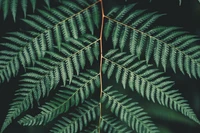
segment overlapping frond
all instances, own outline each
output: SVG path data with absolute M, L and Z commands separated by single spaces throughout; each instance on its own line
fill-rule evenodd
M 82 105 L 78 107 L 76 112 L 72 112 L 70 113 L 70 117 L 64 117 L 60 120 L 58 120 L 58 121 L 52 129 L 51 132 L 56 133 L 76 133 L 82 131 L 83 127 L 86 127 L 90 121 L 93 121 L 97 119 L 97 116 L 99 116 L 99 104 L 98 102 L 94 100 L 89 100 L 91 101 L 85 101 Z
M 150 119 L 150 118 L 137 103 L 132 101 L 132 99 L 123 94 L 121 94 L 116 90 L 111 89 L 112 87 L 111 85 L 104 90 L 103 91 L 103 95 L 101 100 L 105 105 L 106 107 L 110 109 L 110 111 L 120 118 L 120 120 L 124 122 L 130 127 L 134 130 L 139 133 L 157 133 L 159 132 L 157 128 Z M 124 132 L 125 129 L 126 131 L 126 128 L 121 128 L 122 131 L 120 132 Z M 113 123 L 117 120 L 113 121 L 111 122 Z M 116 125 L 118 124 L 117 122 Z
M 83 103 L 90 95 L 94 93 L 95 90 L 99 88 L 99 74 L 93 71 L 94 70 L 89 70 L 85 73 L 81 73 L 77 76 L 74 76 L 74 77 L 71 84 L 70 85 L 66 85 L 63 89 L 59 89 L 59 90 L 51 100 L 40 107 L 41 112 L 37 115 L 33 117 L 29 115 L 26 116 L 19 121 L 20 124 L 26 126 L 40 125 L 44 125 L 51 121 L 61 114 L 62 114 L 66 112 L 73 106 L 77 106 L 80 104 L 78 103 Z
M 43 57 L 46 50 L 53 50 L 54 46 L 57 45 L 60 51 L 62 41 L 67 41 L 70 37 L 77 38 L 82 34 L 86 34 L 87 29 L 93 34 L 95 27 L 99 25 L 99 12 L 98 2 L 94 2 L 88 1 L 89 2 L 77 1 L 67 1 L 62 3 L 64 4 L 58 7 L 51 10 L 39 10 L 39 15 L 29 15 L 27 18 L 22 20 L 34 29 L 34 31 L 28 32 L 12 32 L 8 34 L 8 37 L 4 37 L 6 42 L 1 44 L 7 49 L 0 52 L 0 82 L 8 81 L 11 77 L 16 75 L 21 65 L 24 67 L 29 66 L 39 59 Z
M 158 27 L 152 28 L 152 25 L 156 19 L 160 17 L 161 15 L 154 12 L 150 13 L 143 10 L 133 10 L 134 6 L 135 5 L 131 5 L 123 8 L 115 8 L 105 17 L 107 20 L 104 30 L 104 35 L 106 39 L 111 36 L 114 48 L 119 47 L 123 51 L 125 47 L 129 49 L 130 53 L 134 55 L 138 55 L 139 60 L 141 56 L 145 56 L 147 64 L 152 57 L 158 67 L 160 63 L 166 72 L 169 63 L 171 67 L 175 73 L 177 68 L 184 74 L 187 73 L 190 77 L 192 76 L 196 78 L 200 76 L 200 46 L 195 44 L 196 41 L 199 40 L 198 36 L 188 34 L 188 33 L 183 31 L 179 28 L 173 27 Z
M 79 133 L 99 133 L 98 127 L 99 128 L 97 125 L 91 124 L 87 126 L 85 130 L 84 130 Z
M 91 64 L 93 63 L 95 56 L 98 54 L 93 52 L 99 52 L 98 50 L 96 51 L 96 44 L 98 47 L 98 43 L 99 39 L 95 38 L 96 37 L 90 35 L 86 35 L 85 37 L 80 38 L 81 40 L 82 41 L 71 38 L 68 43 L 63 43 L 62 46 L 63 46 L 59 53 L 55 51 L 53 52 L 48 52 L 46 53 L 50 56 L 44 58 L 37 62 L 38 66 L 27 68 L 31 71 L 23 75 L 23 79 L 21 80 L 20 89 L 16 91 L 15 95 L 17 96 L 12 103 L 2 129 L 2 131 L 11 123 L 13 119 L 14 119 L 29 108 L 29 107 L 33 106 L 33 100 L 39 101 L 40 98 L 45 96 L 48 95 L 51 89 L 56 88 L 57 84 L 62 80 L 62 81 L 65 86 L 67 79 L 71 84 L 73 75 L 77 75 L 79 74 L 81 66 L 83 68 L 84 68 L 86 63 L 86 59 L 88 59 Z M 76 74 L 75 73 L 74 71 L 76 71 Z
M 1 0 L 0 3 L 0 8 L 3 13 L 4 20 L 6 19 L 9 13 L 11 13 L 13 17 L 14 22 L 16 19 L 17 12 L 19 8 L 20 6 L 24 14 L 24 18 L 25 16 L 26 18 L 27 10 L 31 4 L 31 6 L 34 13 L 36 5 L 37 4 L 37 0 Z M 50 0 L 44 0 L 44 3 L 45 1 L 47 7 L 49 8 L 50 6 Z M 61 0 L 57 0 L 60 2 L 61 2 Z
M 101 130 L 102 130 L 107 133 L 123 133 L 121 132 L 128 133 L 133 133 L 133 130 L 130 130 L 126 125 L 122 124 L 122 122 L 116 118 L 110 115 L 103 115 L 101 118 L 101 126 L 100 124 Z
M 188 103 L 187 102 L 181 95 L 178 91 L 179 90 L 172 89 L 174 82 L 170 81 L 169 82 L 169 78 L 162 75 L 162 72 L 160 72 L 156 69 L 152 68 L 152 65 L 146 65 L 145 61 L 140 61 L 136 60 L 136 57 L 129 55 L 124 52 L 119 52 L 119 50 L 113 49 L 115 50 L 110 50 L 103 58 L 103 73 L 107 74 L 107 77 L 110 78 L 115 72 L 115 76 L 117 83 L 120 79 L 124 88 L 126 88 L 127 83 L 131 89 L 132 90 L 136 89 L 135 90 L 144 97 L 145 97 L 149 100 L 156 102 L 156 101 L 160 104 L 168 107 L 177 111 L 179 111 L 186 116 L 198 123 L 200 123 L 192 109 L 190 108 Z

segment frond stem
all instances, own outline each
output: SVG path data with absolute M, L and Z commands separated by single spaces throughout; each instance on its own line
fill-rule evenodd
M 102 49 L 103 45 L 103 34 L 104 22 L 105 14 L 104 16 L 104 11 L 103 0 L 99 0 L 99 1 L 101 5 L 101 16 L 102 14 L 101 22 L 100 37 L 100 69 L 99 67 L 100 71 L 99 69 L 100 77 L 100 100 L 102 97 L 103 89 L 102 84 L 103 86 L 102 79 L 103 79 L 102 74 L 102 68 L 103 54 L 103 47 Z M 100 133 L 100 128 L 102 113 L 102 107 L 101 103 L 98 104 L 100 104 L 99 108 L 100 106 L 100 111 L 99 126 L 99 133 Z

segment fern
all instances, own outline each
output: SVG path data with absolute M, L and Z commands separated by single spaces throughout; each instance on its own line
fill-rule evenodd
M 18 5 L 19 7 L 20 5 L 24 14 L 24 17 L 26 17 L 27 13 L 27 11 L 29 3 L 30 2 L 33 12 L 35 11 L 36 5 L 37 0 L 1 0 L 0 3 L 0 8 L 2 9 L 4 20 L 6 19 L 10 11 L 12 15 L 14 21 L 16 21 L 16 17 L 18 9 Z M 50 1 L 48 0 L 44 0 L 45 3 L 48 8 L 50 8 Z M 58 1 L 61 2 L 61 0 Z
M 44 10 L 40 10 L 40 16 L 33 15 L 29 15 L 27 19 L 22 20 L 34 29 L 35 29 L 35 33 L 31 32 L 26 33 L 22 32 L 15 32 L 9 33 L 9 37 L 4 37 L 7 43 L 2 43 L 2 45 L 10 50 L 5 50 L 1 52 L 0 56 L 5 57 L 0 60 L 0 78 L 1 76 L 0 82 L 4 82 L 6 79 L 8 82 L 11 77 L 17 75 L 19 68 L 19 64 L 22 64 L 23 67 L 29 66 L 39 59 L 45 56 L 45 50 L 53 50 L 53 48 L 55 43 L 60 51 L 61 47 L 61 43 L 63 40 L 67 41 L 71 37 L 78 38 L 79 31 L 82 29 L 78 29 L 76 22 L 83 23 L 81 19 L 77 19 L 77 17 L 82 17 L 87 19 L 83 19 L 86 24 L 88 20 L 93 25 L 97 21 L 92 21 L 93 15 L 98 14 L 92 10 L 99 11 L 95 5 L 96 3 L 89 4 L 83 7 L 80 0 L 78 3 L 80 7 L 76 9 L 76 8 L 71 9 L 70 6 L 77 3 L 72 2 L 71 5 L 65 4 L 67 5 L 57 7 L 52 11 Z M 13 55 L 8 55 L 6 54 L 12 51 Z M 90 25 L 89 29 L 92 31 L 94 30 Z M 12 69 L 14 65 L 17 68 Z M 90 16 L 89 19 L 88 15 Z
M 192 35 L 188 35 L 188 33 L 180 30 L 179 28 L 173 27 L 161 27 L 151 28 L 151 26 L 161 15 L 154 13 L 148 13 L 144 10 L 140 10 L 132 11 L 134 5 L 131 5 L 127 8 L 120 8 L 114 9 L 105 17 L 109 21 L 105 23 L 104 35 L 106 39 L 110 36 L 112 36 L 113 46 L 114 48 L 119 47 L 122 52 L 125 47 L 129 47 L 130 54 L 137 55 L 140 60 L 142 53 L 145 53 L 145 57 L 147 64 L 152 57 L 158 67 L 161 64 L 165 72 L 169 62 L 175 73 L 177 66 L 183 74 L 187 73 L 190 77 L 192 76 L 196 78 L 200 76 L 200 66 L 199 57 L 200 53 L 199 51 L 200 47 L 197 45 L 193 47 L 195 42 L 199 40 L 198 36 Z M 134 20 L 137 18 L 135 22 Z M 132 15 L 126 15 L 131 14 Z
M 121 123 L 120 122 L 119 120 L 114 117 L 107 115 L 105 115 L 101 117 L 101 128 L 104 132 L 111 133 L 119 133 L 121 132 L 132 133 L 132 130 L 128 129 L 129 128 L 125 126 Z
M 11 123 L 12 119 L 14 119 L 29 108 L 29 107 L 33 107 L 33 100 L 34 98 L 37 102 L 42 97 L 44 97 L 49 94 L 50 90 L 57 87 L 57 86 L 59 82 L 61 78 L 62 79 L 64 86 L 66 83 L 66 79 L 69 79 L 69 83 L 71 83 L 73 75 L 74 75 L 73 71 L 73 66 L 80 65 L 82 64 L 79 62 L 81 62 L 85 63 L 81 66 L 84 68 L 85 64 L 86 60 L 84 55 L 86 52 L 88 59 L 92 62 L 94 61 L 90 59 L 91 55 L 93 57 L 92 49 L 92 45 L 98 45 L 98 40 L 95 40 L 95 42 L 90 42 L 88 46 L 84 45 L 83 43 L 78 41 L 79 40 L 70 39 L 73 44 L 74 45 L 67 44 L 63 44 L 63 47 L 59 54 L 57 54 L 53 52 L 47 52 L 52 58 L 53 59 L 48 58 L 44 58 L 39 62 L 36 63 L 40 66 L 36 67 L 27 68 L 33 71 L 23 75 L 24 78 L 21 81 L 21 87 L 20 89 L 16 91 L 16 95 L 18 95 L 19 96 L 15 98 L 13 103 L 10 109 L 4 124 L 3 127 L 4 128 Z M 77 73 L 78 76 L 80 69 L 76 69 Z M 82 56 L 81 60 L 83 61 L 79 61 L 78 57 L 79 57 Z M 77 47 L 78 48 L 74 47 L 71 46 L 76 45 Z M 97 39 L 93 37 L 92 39 Z
M 59 91 L 51 101 L 46 103 L 41 108 L 40 106 L 41 112 L 41 113 L 34 117 L 32 117 L 29 115 L 26 116 L 19 121 L 20 124 L 25 125 L 29 125 L 27 126 L 34 125 L 38 125 L 45 124 L 57 117 L 59 115 L 63 113 L 67 112 L 70 107 L 77 106 L 80 104 L 78 103 L 83 103 L 89 96 L 89 95 L 93 94 L 97 86 L 98 88 L 99 86 L 99 74 L 96 73 L 92 71 L 88 71 L 87 73 L 82 73 L 78 76 L 73 77 L 75 78 L 72 82 L 72 84 L 68 85 Z
M 124 88 L 126 88 L 126 84 L 128 83 L 131 90 L 135 90 L 134 89 L 144 97 L 145 97 L 149 100 L 156 101 L 160 104 L 168 107 L 175 110 L 179 111 L 183 114 L 187 116 L 198 123 L 200 123 L 197 118 L 195 114 L 190 108 L 189 106 L 181 95 L 181 94 L 176 91 L 178 90 L 170 90 L 172 87 L 174 83 L 173 82 L 168 80 L 168 77 L 166 77 L 162 76 L 162 72 L 160 72 L 153 68 L 152 70 L 151 65 L 147 65 L 143 62 L 145 61 L 135 61 L 136 56 L 135 58 L 131 55 L 125 55 L 127 54 L 123 52 L 121 53 L 117 51 L 119 50 L 111 50 L 102 58 L 104 58 L 103 69 L 103 73 L 107 73 L 107 77 L 110 78 L 115 70 L 116 70 L 115 76 L 116 78 L 117 83 L 118 82 L 121 76 L 121 82 Z
M 141 110 L 144 110 L 140 107 L 136 105 L 138 104 L 130 101 L 132 100 L 125 95 L 121 94 L 116 91 L 110 91 L 111 87 L 112 86 L 108 87 L 103 91 L 102 103 L 106 102 L 106 106 L 109 107 L 110 107 L 111 112 L 115 114 L 116 116 L 120 118 L 121 121 L 123 121 L 134 130 L 138 131 L 136 132 L 153 133 L 157 133 L 158 131 L 154 124 L 150 121 L 148 116 L 146 116 L 146 113 Z
M 92 124 L 88 126 L 85 130 L 80 132 L 81 133 L 98 133 L 98 127 L 95 125 Z
M 73 112 L 69 114 L 74 118 L 72 120 L 66 117 L 64 117 L 55 124 L 55 127 L 52 128 L 51 132 L 55 133 L 62 132 L 77 132 L 82 130 L 84 126 L 87 126 L 89 121 L 96 120 L 96 119 L 99 113 L 99 106 L 98 102 L 97 102 L 93 100 L 89 101 L 86 101 L 80 108 L 79 106 L 76 113 Z
M 137 9 L 139 4 L 128 4 L 121 6 L 112 5 L 111 9 L 101 0 L 77 0 L 73 1 L 69 0 L 59 0 L 53 8 L 49 0 L 42 1 L 46 8 L 42 9 L 37 9 L 37 0 L 28 0 L 0 0 L 1 9 L 4 19 L 11 13 L 16 22 L 18 19 L 19 5 L 25 17 L 19 22 L 27 27 L 27 28 L 14 32 L 9 32 L 2 38 L 0 54 L 0 83 L 11 80 L 19 81 L 11 77 L 20 76 L 19 84 L 19 88 L 14 92 L 15 96 L 0 131 L 2 133 L 9 125 L 17 120 L 20 125 L 25 126 L 43 126 L 50 125 L 52 128 L 47 132 L 60 133 L 98 133 L 102 132 L 109 133 L 119 133 L 123 132 L 130 133 L 134 132 L 141 133 L 154 133 L 163 132 L 155 118 L 148 115 L 150 111 L 140 103 L 152 102 L 152 104 L 156 104 L 164 106 L 172 111 L 176 111 L 187 119 L 189 118 L 198 124 L 200 123 L 195 113 L 182 95 L 179 90 L 175 89 L 176 80 L 172 82 L 172 79 L 166 71 L 174 70 L 174 72 L 181 71 L 182 74 L 187 74 L 190 78 L 195 77 L 197 80 L 200 76 L 199 58 L 200 56 L 200 48 L 197 44 L 199 41 L 199 37 L 182 30 L 181 28 L 160 26 L 156 19 L 162 19 L 163 14 Z M 27 9 L 30 5 L 35 13 L 31 15 L 27 15 Z M 160 66 L 164 71 L 160 70 Z

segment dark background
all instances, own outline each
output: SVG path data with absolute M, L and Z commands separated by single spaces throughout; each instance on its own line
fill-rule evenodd
M 105 11 L 115 5 L 121 5 L 136 2 L 138 2 L 138 8 L 146 9 L 147 8 L 152 11 L 156 11 L 167 14 L 167 15 L 158 20 L 158 25 L 170 26 L 174 26 L 183 27 L 183 29 L 188 31 L 193 34 L 196 34 L 200 36 L 200 3 L 198 3 L 198 0 L 183 0 L 182 4 L 183 5 L 179 6 L 179 0 L 153 0 L 150 3 L 149 0 L 127 0 L 127 2 L 124 0 L 104 0 Z M 139 101 L 139 102 L 150 115 L 156 124 L 160 128 L 162 133 L 200 133 L 200 125 L 198 125 L 187 118 L 179 114 L 164 107 L 162 107 L 156 104 L 153 104 L 136 95 Z M 167 75 L 171 76 L 174 81 L 176 82 L 175 88 L 179 89 L 182 94 L 188 101 L 191 107 L 200 119 L 200 80 L 198 79 L 190 78 L 186 75 L 181 74 L 179 71 L 175 75 L 171 70 L 167 70 Z M 1 126 L 9 109 L 9 105 L 14 97 L 14 92 L 18 87 L 19 76 L 18 76 L 11 79 L 9 83 L 0 84 L 0 126 Z M 20 29 L 24 29 L 23 25 L 19 19 L 24 17 L 20 7 L 18 14 L 17 22 L 15 24 L 11 16 L 10 16 L 3 22 L 2 12 L 0 9 L 0 37 L 5 36 L 7 31 L 16 31 Z M 49 126 L 43 127 L 23 127 L 18 125 L 16 121 L 8 127 L 5 133 L 44 133 L 48 131 Z M 40 8 L 43 8 L 44 3 L 41 0 L 36 6 Z M 33 9 L 29 9 L 27 13 L 32 13 L 31 10 Z M 24 73 L 21 69 L 19 73 Z M 0 39 L 0 43 L 4 40 Z

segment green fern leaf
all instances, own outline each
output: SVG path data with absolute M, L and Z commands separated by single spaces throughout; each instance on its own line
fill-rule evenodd
M 95 5 L 92 7 L 92 11 L 94 15 L 94 20 L 93 18 L 94 23 L 98 29 L 100 26 L 100 13 L 98 9 L 98 7 L 99 6 Z
M 79 103 L 83 103 L 89 96 L 90 95 L 94 93 L 96 87 L 99 87 L 99 74 L 91 70 L 89 70 L 85 73 L 81 73 L 79 76 L 75 76 L 72 82 L 72 84 L 66 86 L 62 89 L 60 89 L 53 99 L 49 102 L 45 103 L 41 108 L 40 106 L 41 113 L 33 117 L 29 115 L 26 116 L 19 121 L 20 124 L 26 126 L 40 125 L 44 125 L 49 122 L 56 118 L 57 116 L 66 112 L 67 112 L 70 107 L 79 105 Z M 80 101 L 76 101 L 77 97 L 79 97 Z
M 52 30 L 54 30 L 54 34 L 59 51 L 61 48 L 61 43 L 62 39 L 60 26 L 58 25 L 56 25 L 54 29 Z
M 29 66 L 37 60 L 43 57 L 44 57 L 46 49 L 47 50 L 52 50 L 55 44 L 57 45 L 60 50 L 61 46 L 61 43 L 64 39 L 66 42 L 69 38 L 67 37 L 71 37 L 78 38 L 79 35 L 80 37 L 79 30 L 81 30 L 77 28 L 76 21 L 79 22 L 80 20 L 75 18 L 78 16 L 85 18 L 85 12 L 87 12 L 87 16 L 91 19 L 97 15 L 92 13 L 92 9 L 90 9 L 98 3 L 99 2 L 91 3 L 89 2 L 87 6 L 78 5 L 78 3 L 77 6 L 79 6 L 79 10 L 75 10 L 74 12 L 74 9 L 69 10 L 68 8 L 72 6 L 71 5 L 61 6 L 52 11 L 46 10 L 39 10 L 40 13 L 39 17 L 35 15 L 28 15 L 28 19 L 23 19 L 23 21 L 33 28 L 36 32 L 35 31 L 33 36 L 33 32 L 14 32 L 9 34 L 9 38 L 5 38 L 6 42 L 11 42 L 12 44 L 17 46 L 15 53 L 10 60 L 7 60 L 7 63 L 3 64 L 4 65 L 0 67 L 0 73 L 1 77 L 3 77 L 1 80 L 3 83 L 6 75 L 8 80 L 9 79 L 18 73 L 19 69 L 16 69 L 13 73 L 7 70 L 9 69 L 6 68 L 10 67 L 10 64 L 14 65 L 14 59 L 16 58 L 20 61 L 23 66 L 23 67 L 28 66 Z M 89 30 L 94 30 L 94 28 L 91 28 L 91 25 L 95 25 L 93 21 L 88 26 Z M 60 16 L 66 16 L 64 17 L 59 18 L 57 17 L 57 13 L 55 17 L 55 10 L 59 12 L 57 12 Z M 71 12 L 63 12 L 63 10 L 67 10 Z M 12 47 L 10 45 L 8 46 L 4 45 L 4 46 L 8 47 Z M 26 0 L 21 1 L 25 3 Z M 76 2 L 71 2 L 75 4 L 76 4 Z M 73 32 L 70 33 L 69 30 Z M 28 53 L 25 51 L 29 51 Z M 5 56 L 3 55 L 1 54 L 1 56 Z M 92 58 L 90 61 L 92 62 Z
M 11 9 L 12 14 L 14 22 L 15 21 L 16 21 L 17 8 L 18 0 L 12 0 L 10 5 L 12 6 L 10 7 Z
M 92 34 L 94 34 L 94 25 L 92 24 L 93 22 L 90 16 L 91 16 L 90 12 L 87 10 L 88 11 L 84 12 L 85 20 L 86 18 L 86 23 L 88 26 L 91 33 Z
M 78 107 L 77 111 L 71 113 L 71 117 L 73 117 L 73 119 L 71 119 L 68 117 L 64 117 L 60 120 L 55 125 L 50 131 L 54 133 L 61 132 L 71 132 L 75 133 L 82 130 L 83 128 L 83 127 L 87 126 L 90 121 L 96 120 L 96 118 L 99 114 L 99 106 L 98 102 L 97 102 L 93 100 L 89 100 L 91 101 L 86 101 L 81 105 L 83 106 Z
M 19 94 L 15 99 L 12 106 L 11 107 L 2 129 L 3 130 L 11 123 L 12 119 L 14 119 L 19 116 L 22 112 L 26 111 L 33 104 L 33 100 L 34 98 L 37 102 L 42 97 L 49 94 L 50 90 L 56 87 L 60 81 L 60 79 L 62 79 L 64 83 L 65 83 L 67 79 L 63 79 L 62 78 L 64 76 L 61 74 L 63 71 L 63 67 L 59 64 L 63 63 L 65 64 L 65 68 L 64 72 L 66 73 L 70 83 L 72 82 L 72 78 L 74 74 L 73 71 L 73 63 L 72 59 L 74 55 L 79 56 L 80 56 L 81 51 L 85 51 L 87 54 L 87 48 L 88 46 L 93 47 L 94 44 L 98 44 L 99 39 L 94 40 L 90 40 L 90 44 L 84 44 L 83 42 L 74 40 L 75 39 L 69 39 L 71 40 L 71 44 L 70 46 L 70 42 L 66 44 L 63 43 L 63 47 L 60 52 L 60 54 L 59 54 L 52 52 L 45 52 L 48 53 L 46 54 L 51 56 L 51 58 L 44 58 L 38 63 L 37 61 L 38 66 L 34 68 L 32 72 L 27 73 L 23 75 L 23 79 L 21 81 L 22 87 L 18 90 L 16 91 L 16 95 Z M 24 62 L 25 62 L 24 58 L 19 58 Z M 46 71 L 44 71 L 40 69 L 44 69 Z M 20 93 L 24 93 L 21 96 Z M 95 37 L 92 38 L 95 39 Z M 86 61 L 86 59 L 83 60 Z M 46 87 L 49 86 L 49 88 Z
M 122 133 L 120 132 L 132 133 L 133 131 L 129 129 L 128 128 L 128 127 L 120 122 L 120 120 L 116 119 L 116 118 L 109 115 L 105 115 L 101 117 L 101 124 L 100 126 L 103 131 L 109 133 Z
M 89 125 L 88 128 L 87 126 L 85 130 L 80 132 L 81 133 L 99 133 L 98 128 L 99 127 L 93 124 Z
M 152 28 L 152 24 L 162 15 L 155 13 L 145 13 L 145 11 L 130 9 L 133 7 L 128 6 L 127 8 L 123 8 L 119 9 L 115 12 L 110 13 L 105 17 L 108 21 L 105 25 L 104 29 L 105 33 L 105 39 L 112 35 L 113 46 L 114 48 L 119 47 L 123 51 L 127 44 L 129 44 L 129 50 L 133 55 L 137 55 L 139 59 L 144 52 L 147 64 L 152 57 L 158 67 L 160 63 L 166 72 L 168 62 L 170 64 L 175 73 L 177 66 L 183 74 L 187 73 L 191 78 L 191 76 L 195 77 L 199 77 L 198 72 L 200 68 L 199 57 L 200 53 L 199 52 L 200 47 L 194 44 L 198 40 L 199 40 L 197 36 L 189 35 L 185 32 L 179 30 L 181 29 L 174 27 L 160 27 Z M 121 32 L 120 28 L 126 30 L 126 35 L 122 34 L 120 39 L 119 37 Z M 118 12 L 124 13 L 120 18 Z M 191 48 L 188 50 L 189 46 Z
M 26 16 L 27 8 L 28 4 L 27 0 L 21 0 L 21 4 L 24 15 L 25 18 Z
M 10 11 L 11 12 L 13 17 L 14 22 L 16 19 L 16 15 L 18 10 L 19 10 L 18 8 L 20 5 L 24 14 L 24 17 L 26 17 L 27 11 L 27 9 L 29 5 L 28 0 L 1 0 L 0 3 L 0 9 L 1 7 L 3 12 L 4 18 L 5 20 L 8 15 Z M 37 0 L 30 0 L 30 2 L 34 13 L 35 9 Z M 50 1 L 48 0 L 44 0 L 44 1 L 49 8 L 50 8 Z M 10 8 L 9 6 L 10 4 Z
M 4 20 L 5 20 L 8 14 L 9 10 L 9 8 L 10 0 L 5 0 L 0 2 L 2 2 L 2 4 L 3 8 L 2 6 L 3 13 L 3 16 Z
M 36 4 L 36 0 L 30 0 L 30 2 L 32 6 L 33 12 L 35 11 Z
M 156 101 L 160 104 L 171 108 L 172 109 L 179 111 L 186 116 L 198 123 L 199 123 L 199 121 L 196 116 L 194 112 L 190 109 L 189 104 L 188 104 L 177 90 L 171 90 L 172 87 L 174 83 L 173 82 L 168 80 L 168 77 L 166 77 L 162 76 L 162 73 L 155 69 L 153 69 L 151 65 L 147 65 L 142 61 L 136 61 L 135 58 L 137 57 L 128 58 L 131 56 L 129 55 L 125 55 L 126 53 L 125 52 L 121 53 L 117 50 L 113 49 L 115 50 L 110 50 L 103 58 L 103 63 L 104 73 L 107 73 L 107 77 L 110 78 L 113 74 L 116 68 L 121 68 L 121 82 L 124 88 L 126 87 L 126 83 L 134 82 L 134 87 L 133 85 L 129 86 L 133 90 L 135 86 L 136 91 L 144 97 L 145 97 L 149 100 Z M 114 74 L 117 75 L 119 78 L 119 74 Z M 125 78 L 127 77 L 132 77 L 130 78 Z
M 46 4 L 49 9 L 50 7 L 50 1 L 48 0 L 44 0 L 44 1 Z
M 124 122 L 130 127 L 137 132 L 142 133 L 140 132 L 147 133 L 157 133 L 159 132 L 157 128 L 152 122 L 146 114 L 141 107 L 138 106 L 137 103 L 130 101 L 133 100 L 129 98 L 125 98 L 128 96 L 119 93 L 116 91 L 111 91 L 111 87 L 107 87 L 103 92 L 102 102 L 107 104 L 110 108 L 111 112 L 115 114 L 116 116 L 120 118 L 120 120 Z M 122 131 L 126 129 L 127 128 L 121 128 Z M 118 124 L 117 122 L 116 124 Z

